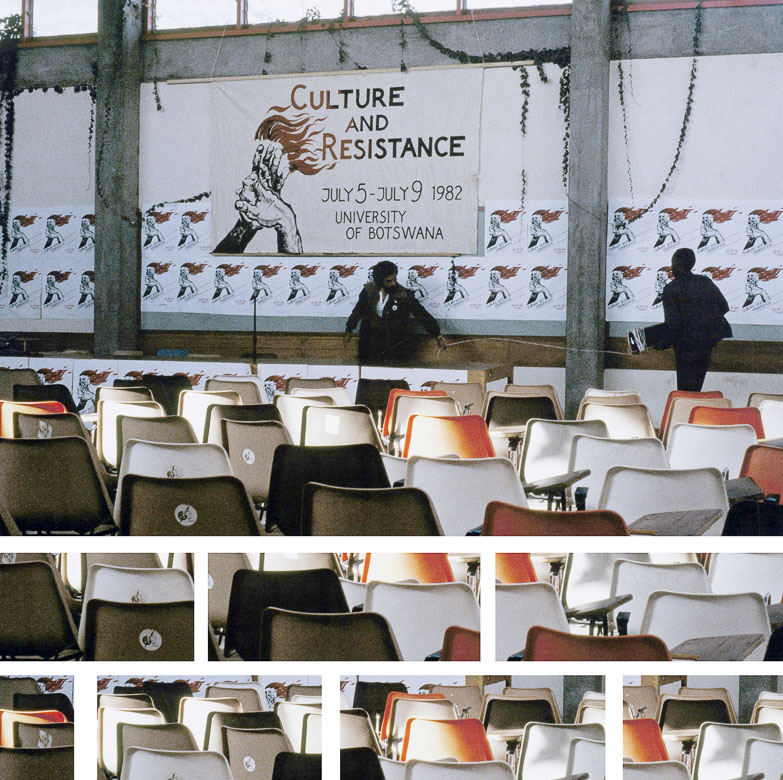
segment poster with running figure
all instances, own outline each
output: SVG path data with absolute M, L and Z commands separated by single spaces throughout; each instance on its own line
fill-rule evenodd
M 158 205 L 149 204 L 143 211 L 142 232 L 141 230 L 142 254 L 145 262 L 168 257 L 176 262 L 178 254 L 190 257 L 208 254 L 211 248 L 210 215 L 210 201 L 206 199 L 195 203 L 182 204 L 170 203 Z
M 393 245 L 395 254 L 475 253 L 480 114 L 483 74 L 480 68 L 461 69 L 399 73 L 359 72 L 217 83 L 212 86 L 212 224 L 214 252 L 229 254 L 289 254 L 386 255 Z

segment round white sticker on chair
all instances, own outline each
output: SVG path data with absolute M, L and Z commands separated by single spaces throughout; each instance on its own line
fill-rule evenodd
M 38 740 L 37 745 L 38 748 L 50 748 L 52 745 L 52 735 L 43 730 L 39 730 Z
M 3 553 L 0 561 L 2 564 L 6 564 L 15 563 L 17 555 L 16 553 Z
M 155 629 L 144 629 L 139 636 L 139 642 L 144 649 L 150 652 L 157 651 L 162 645 L 162 637 Z
M 181 525 L 187 527 L 194 525 L 198 518 L 198 514 L 195 508 L 191 505 L 181 504 L 176 507 L 175 512 L 175 520 Z
M 252 465 L 255 461 L 255 455 L 253 451 L 249 448 L 245 448 L 242 453 L 244 461 L 249 465 Z
M 144 593 L 138 590 L 130 596 L 131 603 L 146 603 L 147 599 Z
M 176 465 L 172 465 L 167 472 L 167 477 L 171 479 L 182 478 L 183 474 L 182 470 Z
M 209 590 L 213 589 L 214 585 L 214 580 L 212 576 L 210 575 L 209 574 L 207 580 L 208 584 L 208 588 Z
M 255 770 L 256 766 L 254 759 L 250 756 L 245 756 L 243 760 L 243 766 L 247 772 L 252 772 Z

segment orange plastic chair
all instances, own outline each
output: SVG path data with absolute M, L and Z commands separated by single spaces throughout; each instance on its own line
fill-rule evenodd
M 392 709 L 392 704 L 394 700 L 399 698 L 414 699 L 442 699 L 447 698 L 442 694 L 438 693 L 434 694 L 413 694 L 394 691 L 391 691 L 387 696 L 383 717 L 381 724 L 380 739 L 382 740 L 387 739 Z
M 61 414 L 67 412 L 66 408 L 62 403 L 55 401 L 25 402 L 0 401 L 0 437 L 7 438 L 13 438 L 13 413 L 42 414 L 47 414 L 52 413 Z
M 674 390 L 668 395 L 662 416 L 659 428 L 659 435 L 663 435 L 673 400 L 678 397 L 699 398 L 723 398 L 722 391 L 700 391 L 702 392 Z
M 459 762 L 489 761 L 493 759 L 492 753 L 484 727 L 480 719 L 470 718 L 454 720 L 429 720 L 418 718 L 410 718 L 406 725 L 401 755 L 402 762 L 413 759 L 432 760 L 441 760 L 449 757 L 454 758 Z
M 766 495 L 775 494 L 783 496 L 783 448 L 774 447 L 762 444 L 748 446 L 740 472 L 740 477 L 751 477 Z
M 747 424 L 753 427 L 758 439 L 763 439 L 765 435 L 760 410 L 756 407 L 735 407 L 725 408 L 698 406 L 692 409 L 688 420 L 689 424 L 712 425 L 728 425 Z
M 650 635 L 612 636 L 598 636 L 578 635 L 546 628 L 542 626 L 533 626 L 528 631 L 524 653 L 524 661 L 573 661 L 580 660 L 603 661 L 670 661 L 671 656 L 666 644 L 658 637 Z
M 446 553 L 380 553 L 376 555 L 366 552 L 361 582 L 367 582 L 373 580 L 379 580 L 389 582 L 399 582 L 405 580 L 413 579 L 422 584 L 429 583 L 454 582 L 455 578 Z
M 440 661 L 480 661 L 480 631 L 474 630 L 459 626 L 449 626 L 444 633 L 443 644 Z
M 444 391 L 440 390 L 436 391 L 414 391 L 397 388 L 393 388 L 390 392 L 387 402 L 383 425 L 382 434 L 385 438 L 390 435 L 394 404 L 396 398 L 402 395 L 407 396 L 418 396 L 441 397 L 449 395 Z
M 495 579 L 504 584 L 511 584 L 530 583 L 537 582 L 537 576 L 529 553 L 496 553 L 496 572 Z
M 610 510 L 568 511 L 544 510 L 531 509 L 493 500 L 486 506 L 482 536 L 628 536 L 629 532 L 625 522 L 619 514 Z
M 623 720 L 623 758 L 631 758 L 635 762 L 652 762 L 669 760 L 661 730 L 656 720 L 651 718 Z
M 414 455 L 421 455 L 427 457 L 439 457 L 453 453 L 461 458 L 474 458 L 495 457 L 495 453 L 485 420 L 480 415 L 450 416 L 437 417 L 422 415 L 411 415 L 408 420 L 403 455 L 404 459 Z

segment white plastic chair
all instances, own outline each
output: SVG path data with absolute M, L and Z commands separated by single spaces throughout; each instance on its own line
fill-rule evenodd
M 754 718 L 752 722 L 757 723 L 770 723 L 778 725 L 783 732 L 783 708 L 774 706 L 762 706 L 754 707 Z
M 323 717 L 321 712 L 315 713 L 306 713 L 303 719 L 302 734 L 301 752 L 311 754 L 320 754 L 322 751 L 322 721 Z
M 742 634 L 762 634 L 765 640 L 744 660 L 762 660 L 771 631 L 765 603 L 759 593 L 723 594 L 719 595 L 674 593 L 662 590 L 651 593 L 644 613 L 640 633 L 658 635 L 671 650 L 687 639 Z
M 748 775 L 758 773 L 763 773 L 765 778 L 775 778 L 779 774 L 783 774 L 783 742 L 753 738 L 746 741 L 742 775 Z
M 566 775 L 569 776 L 587 772 L 589 776 L 588 780 L 603 780 L 606 768 L 605 751 L 605 742 L 601 740 L 594 740 L 578 738 L 572 740 L 570 745 Z
M 438 416 L 456 416 L 460 414 L 456 401 L 451 396 L 412 396 L 400 395 L 395 398 L 389 430 L 389 452 L 396 454 L 403 452 L 409 417 L 413 415 Z
M 411 762 L 403 762 L 398 760 L 382 757 L 378 757 L 384 774 L 385 780 L 406 780 L 406 767 L 410 765 Z
M 380 434 L 368 408 L 360 406 L 338 406 L 330 407 L 310 406 L 303 409 L 301 441 L 302 446 L 329 446 L 370 443 L 382 453 L 384 449 Z
M 208 715 L 212 712 L 243 712 L 241 703 L 235 697 L 209 698 L 183 697 L 179 703 L 178 722 L 182 723 L 190 728 L 197 745 L 205 746 Z
M 259 404 L 267 402 L 263 381 L 260 377 L 249 375 L 240 376 L 221 375 L 205 380 L 205 390 L 222 392 L 229 391 L 236 392 L 240 397 L 242 404 Z
M 216 631 L 221 632 L 225 629 L 227 622 L 231 588 L 234 574 L 240 570 L 250 570 L 252 567 L 248 557 L 245 553 L 208 553 L 207 593 L 208 597 L 208 619 L 210 624 Z
M 392 486 L 397 482 L 405 480 L 408 466 L 408 459 L 382 452 L 381 458 L 389 480 L 389 482 Z
M 453 625 L 475 630 L 480 629 L 480 612 L 479 605 L 469 585 L 460 582 L 428 584 L 388 583 L 375 581 L 367 585 L 364 611 L 380 613 L 389 621 L 404 660 L 425 660 L 426 656 L 441 651 L 445 629 Z
M 127 417 L 161 417 L 165 415 L 163 408 L 160 404 L 152 401 L 134 403 L 99 400 L 97 406 L 97 417 L 96 444 L 98 455 L 105 464 L 112 469 L 119 469 L 118 456 L 117 429 L 117 417 L 121 415 Z
M 412 699 L 398 698 L 393 701 L 391 711 L 388 729 L 387 753 L 398 759 L 408 719 L 413 718 L 422 718 L 430 720 L 448 720 L 457 719 L 459 716 L 453 703 L 447 699 Z
M 607 472 L 598 505 L 598 509 L 610 509 L 619 513 L 629 526 L 645 514 L 695 509 L 715 509 L 721 511 L 721 516 L 708 530 L 706 535 L 721 535 L 728 507 L 728 501 L 725 484 L 719 471 L 713 468 L 691 469 L 653 469 L 622 466 L 613 466 Z
M 460 414 L 482 414 L 485 395 L 483 385 L 479 382 L 442 382 L 438 381 L 433 383 L 431 387 L 432 391 L 437 391 L 441 390 L 445 392 L 457 402 Z
M 495 584 L 496 610 L 496 660 L 505 661 L 511 656 L 524 650 L 528 630 L 535 625 L 540 625 L 556 630 L 566 632 L 571 631 L 560 598 L 550 583 L 539 582 L 520 584 Z
M 404 764 L 405 769 L 404 780 L 474 780 L 514 780 L 514 773 L 510 766 L 504 761 L 487 761 L 463 763 L 441 762 L 431 762 L 418 759 L 412 759 Z M 385 780 L 391 780 L 387 774 Z
M 650 595 L 665 588 L 671 591 L 685 593 L 711 593 L 704 566 L 697 563 L 656 564 L 648 562 L 619 559 L 614 562 L 610 593 L 610 597 L 625 594 L 632 594 L 632 599 L 621 606 L 622 611 L 630 613 L 627 628 L 627 634 L 640 634 L 643 615 Z
M 526 508 L 527 500 L 518 475 L 510 461 L 504 458 L 450 459 L 415 456 L 409 459 L 405 482 L 406 487 L 417 487 L 425 491 L 430 497 L 445 535 L 464 535 L 470 530 L 482 525 L 487 504 L 495 499 Z
M 586 477 L 573 484 L 572 491 L 581 486 L 587 488 L 585 508 L 590 511 L 597 508 L 606 473 L 613 466 L 623 465 L 646 468 L 669 469 L 669 463 L 662 443 L 656 438 L 610 439 L 579 434 L 573 437 L 567 472 L 590 469 L 591 473 Z
M 746 744 L 749 739 L 762 739 L 781 742 L 781 732 L 779 727 L 773 724 L 756 724 L 750 725 L 722 724 L 706 722 L 701 725 L 693 768 L 693 780 L 731 780 L 742 775 Z
M 99 751 L 98 760 L 100 766 L 112 775 L 116 775 L 119 767 L 119 760 L 117 738 L 117 724 L 122 723 L 129 723 L 139 725 L 157 725 L 166 723 L 164 715 L 158 710 L 154 708 L 146 708 L 124 709 L 101 707 L 98 711 L 98 747 Z
M 778 438 L 783 437 L 783 397 L 779 400 L 767 399 L 762 400 L 758 405 L 762 420 L 765 436 L 768 438 Z
M 738 478 L 747 447 L 758 442 L 755 431 L 751 425 L 728 425 L 722 426 L 679 423 L 671 428 L 666 451 L 671 469 L 679 469 L 713 467 L 720 470 L 727 469 L 729 478 Z
M 363 747 L 370 748 L 379 755 L 381 751 L 381 746 L 368 714 L 364 709 L 347 709 L 340 712 L 339 732 L 340 736 L 340 749 L 345 749 Z
M 650 562 L 649 553 L 608 553 L 576 552 L 567 554 L 561 598 L 567 609 L 609 598 L 612 583 L 615 560 L 623 559 L 642 562 Z
M 291 441 L 297 445 L 301 443 L 302 417 L 303 411 L 307 406 L 336 406 L 332 398 L 320 394 L 315 397 L 286 395 L 287 394 L 277 394 L 274 399 L 274 404 L 280 413 L 283 424 L 291 437 Z
M 208 407 L 215 404 L 228 405 L 241 405 L 242 401 L 238 393 L 234 391 L 210 391 L 184 390 L 179 394 L 178 409 L 178 415 L 187 418 L 200 442 L 206 441 L 207 431 L 207 415 Z
M 171 780 L 171 778 L 209 778 L 209 780 L 234 780 L 227 760 L 222 754 L 208 751 L 176 751 L 154 750 L 130 746 L 126 751 L 122 771 L 121 780 Z
M 691 780 L 691 776 L 684 764 L 678 761 L 661 761 L 657 762 L 633 763 L 624 763 L 623 770 L 622 780 Z
M 321 715 L 322 711 L 320 706 L 312 704 L 301 704 L 289 702 L 277 702 L 274 710 L 280 719 L 285 733 L 295 750 L 301 750 L 302 743 L 305 725 L 305 716 L 310 714 L 317 715 Z
M 609 437 L 621 439 L 640 438 L 650 438 L 655 437 L 656 433 L 648 408 L 641 403 L 627 404 L 591 402 L 584 403 L 581 414 L 581 420 L 602 420 L 606 425 Z
M 289 395 L 310 398 L 317 397 L 328 397 L 333 400 L 335 406 L 349 406 L 353 404 L 353 400 L 345 388 L 338 386 L 337 387 L 316 389 L 308 388 L 292 388 Z
M 709 579 L 711 589 L 713 593 L 757 592 L 765 596 L 769 594 L 771 604 L 783 601 L 783 553 L 713 553 L 710 564 Z
M 717 398 L 697 398 L 678 396 L 673 399 L 670 406 L 669 411 L 664 430 L 660 432 L 664 446 L 667 446 L 670 433 L 674 425 L 678 423 L 688 423 L 691 410 L 698 406 L 707 406 L 723 408 L 728 408 L 732 406 L 731 400 L 723 397 Z
M 581 739 L 605 741 L 604 728 L 599 724 L 556 724 L 528 723 L 525 729 L 517 772 L 519 778 L 526 780 L 551 780 L 565 777 L 568 773 L 568 764 L 572 740 Z

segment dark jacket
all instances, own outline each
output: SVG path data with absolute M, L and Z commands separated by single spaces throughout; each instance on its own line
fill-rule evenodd
M 404 359 L 410 342 L 410 321 L 413 317 L 430 336 L 437 337 L 440 333 L 440 329 L 435 319 L 419 302 L 414 294 L 406 288 L 398 284 L 389 293 L 381 317 L 377 315 L 376 307 L 380 297 L 380 289 L 372 282 L 368 282 L 361 291 L 357 302 L 346 323 L 346 332 L 352 332 L 359 323 L 359 362 L 363 364 L 370 362 L 389 362 L 395 359 Z
M 715 283 L 709 277 L 688 272 L 677 276 L 664 289 L 662 295 L 665 322 L 668 330 L 668 341 L 674 348 L 675 352 L 684 353 L 709 352 L 719 340 L 733 336 L 732 329 L 725 316 L 729 309 L 727 301 Z

